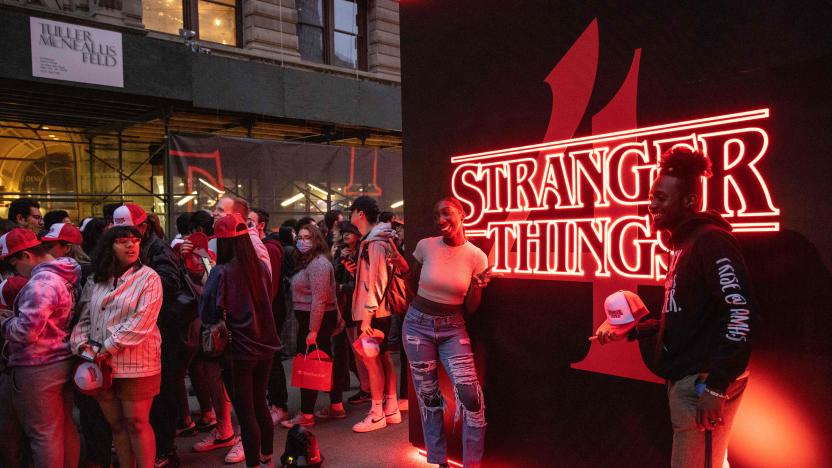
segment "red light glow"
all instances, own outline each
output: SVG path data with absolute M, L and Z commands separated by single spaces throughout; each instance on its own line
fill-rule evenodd
M 821 427 L 813 427 L 811 414 L 805 413 L 812 408 L 801 407 L 799 402 L 789 398 L 793 393 L 769 375 L 752 369 L 750 380 L 734 422 L 728 456 L 730 460 L 742 461 L 744 465 L 764 468 L 771 467 L 818 467 L 824 465 L 817 438 L 819 434 L 825 434 Z
M 416 453 L 416 457 L 417 457 L 419 461 L 425 461 L 427 457 L 427 453 L 425 450 L 421 449 L 417 449 Z M 460 463 L 452 460 L 448 460 L 448 465 L 456 467 L 461 468 L 464 466 Z

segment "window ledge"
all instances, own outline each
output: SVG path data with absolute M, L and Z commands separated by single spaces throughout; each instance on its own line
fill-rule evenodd
M 210 55 L 277 65 L 284 67 L 327 73 L 344 77 L 374 81 L 386 84 L 400 85 L 401 81 L 399 77 L 394 77 L 389 74 L 379 74 L 365 71 L 343 68 L 324 64 L 320 64 L 304 61 L 296 57 L 286 56 L 276 52 L 272 53 L 266 51 L 245 49 L 206 41 L 197 40 L 193 41 L 204 49 L 208 49 Z M 156 31 L 146 30 L 147 37 L 174 42 L 184 43 L 182 39 L 177 36 Z

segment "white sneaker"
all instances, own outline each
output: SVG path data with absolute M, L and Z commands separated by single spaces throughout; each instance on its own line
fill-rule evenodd
M 287 411 L 279 407 L 274 406 L 270 406 L 270 412 L 273 424 L 274 425 L 278 424 L 278 423 L 289 419 L 289 415 Z
M 399 398 L 398 403 L 399 410 L 403 412 L 407 412 L 409 408 L 409 400 L 407 399 L 400 399 Z
M 281 426 L 285 428 L 290 429 L 296 425 L 300 425 L 304 427 L 312 426 L 316 423 L 313 415 L 306 415 L 300 412 L 292 418 L 281 422 Z
M 241 439 L 235 444 L 232 448 L 226 455 L 224 461 L 227 464 L 232 464 L 239 463 L 245 461 L 245 455 Z
M 387 426 L 386 417 L 383 415 L 376 419 L 371 411 L 363 420 L 355 424 L 352 428 L 354 432 L 362 433 L 369 432 L 385 428 Z
M 402 422 L 402 418 L 401 413 L 399 409 L 392 413 L 385 413 L 385 418 L 386 424 L 398 424 Z
M 192 446 L 192 451 L 200 453 L 210 451 L 220 448 L 231 446 L 239 442 L 239 437 L 235 435 L 230 436 L 229 438 L 223 439 L 219 438 L 217 430 L 213 429 L 208 435 L 201 440 L 197 442 Z

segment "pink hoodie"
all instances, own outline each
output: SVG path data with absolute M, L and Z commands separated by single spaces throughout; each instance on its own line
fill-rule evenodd
M 14 303 L 14 316 L 5 322 L 0 330 L 3 336 L 9 343 L 9 366 L 35 366 L 66 359 L 72 356 L 68 341 L 74 302 L 74 290 L 80 277 L 81 267 L 73 258 L 63 257 L 52 261 L 41 263 L 33 269 L 30 279 L 21 290 Z

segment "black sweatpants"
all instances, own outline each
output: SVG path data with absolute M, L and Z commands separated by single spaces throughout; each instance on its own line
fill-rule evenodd
M 166 455 L 175 449 L 174 443 L 177 421 L 177 417 L 180 412 L 179 407 L 177 378 L 179 363 L 179 337 L 175 327 L 160 328 L 161 336 L 161 375 L 160 392 L 154 399 L 151 407 L 150 422 L 155 434 L 157 458 Z
M 247 466 L 260 466 L 260 454 L 270 456 L 273 452 L 273 444 L 274 430 L 270 413 L 266 401 L 266 396 L 269 374 L 272 363 L 272 357 L 266 359 L 256 360 L 233 360 L 226 363 L 223 372 L 223 379 L 241 428 L 241 437 Z
M 317 348 L 329 355 L 333 362 L 333 381 L 332 388 L 329 394 L 331 404 L 341 403 L 343 391 L 349 387 L 349 375 L 347 359 L 347 344 L 346 335 L 343 331 L 336 336 L 332 336 L 333 331 L 337 328 L 338 311 L 326 311 L 324 315 L 321 325 L 318 331 L 316 342 Z M 310 311 L 299 311 L 294 312 L 298 322 L 298 328 L 297 341 L 299 350 L 306 350 L 305 340 L 309 332 L 310 320 Z M 308 414 L 313 414 L 317 398 L 318 390 L 301 389 L 301 412 Z
M 275 352 L 269 377 L 268 388 L 268 401 L 270 405 L 287 410 L 288 394 L 286 377 L 281 358 L 282 354 L 282 349 Z M 275 313 L 275 323 L 277 328 L 278 336 L 282 336 L 282 332 L 286 317 L 285 311 L 281 313 Z M 275 300 L 281 300 L 276 297 Z

